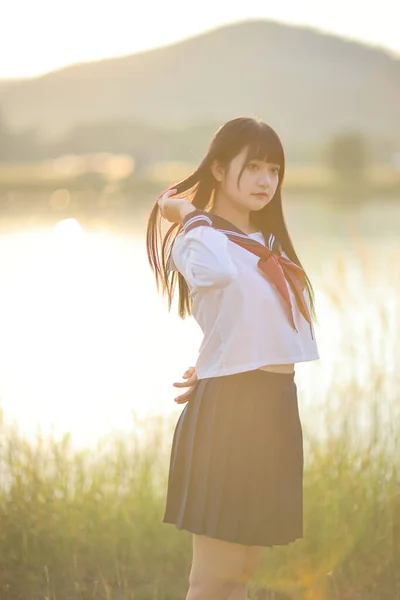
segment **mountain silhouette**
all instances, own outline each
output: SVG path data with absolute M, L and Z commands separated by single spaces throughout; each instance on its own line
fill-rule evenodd
M 123 57 L 73 65 L 32 79 L 4 83 L 0 87 L 0 104 L 11 126 L 17 128 L 37 127 L 46 134 L 55 135 L 79 123 L 95 121 L 132 121 L 165 128 L 211 122 L 220 123 L 240 115 L 258 116 L 270 124 L 286 139 L 306 139 L 308 143 L 326 138 L 339 130 L 356 129 L 374 137 L 395 141 L 400 136 L 400 60 L 383 50 L 304 27 L 289 26 L 275 22 L 259 20 L 242 22 L 222 27 L 172 45 Z

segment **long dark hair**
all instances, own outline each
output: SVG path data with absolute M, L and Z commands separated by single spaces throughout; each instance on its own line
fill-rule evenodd
M 281 192 L 285 169 L 285 159 L 283 147 L 279 138 L 275 131 L 265 123 L 254 118 L 238 117 L 222 125 L 214 135 L 207 152 L 197 169 L 190 175 L 184 179 L 175 183 L 162 192 L 153 207 L 149 216 L 146 235 L 146 245 L 149 264 L 155 275 L 157 289 L 162 288 L 162 293 L 168 297 L 168 311 L 171 308 L 176 281 L 178 281 L 179 293 L 179 315 L 182 319 L 191 314 L 192 299 L 184 277 L 177 271 L 169 271 L 168 266 L 173 241 L 183 226 L 179 223 L 173 223 L 163 237 L 162 232 L 162 219 L 157 201 L 167 190 L 176 189 L 176 193 L 172 197 L 183 197 L 190 201 L 197 208 L 212 212 L 214 192 L 218 184 L 212 174 L 211 165 L 215 159 L 228 168 L 232 159 L 248 146 L 247 158 L 239 175 L 238 184 L 244 169 L 249 162 L 254 159 L 267 160 L 280 166 L 278 186 L 273 198 L 262 210 L 250 212 L 250 222 L 263 232 L 271 232 L 277 237 L 288 257 L 303 269 L 302 265 L 295 251 L 285 223 L 282 206 Z M 313 286 L 305 273 L 305 283 L 309 296 L 312 316 L 316 319 Z

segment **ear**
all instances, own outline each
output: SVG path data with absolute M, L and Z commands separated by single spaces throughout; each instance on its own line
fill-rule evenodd
M 225 168 L 215 159 L 212 163 L 210 167 L 212 174 L 214 177 L 216 181 L 221 182 L 223 179 L 225 172 Z

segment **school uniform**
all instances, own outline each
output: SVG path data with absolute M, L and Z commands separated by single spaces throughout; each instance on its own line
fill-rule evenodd
M 169 268 L 184 275 L 192 300 L 192 314 L 202 330 L 203 336 L 196 365 L 198 380 L 176 424 L 171 451 L 164 523 L 173 523 L 179 529 L 241 544 L 267 546 L 287 544 L 303 536 L 303 441 L 294 373 L 278 373 L 262 370 L 261 366 L 317 360 L 319 355 L 310 313 L 310 302 L 304 283 L 304 271 L 288 258 L 274 235 L 268 231 L 246 234 L 225 219 L 197 208 L 183 219 L 181 231 L 174 240 Z

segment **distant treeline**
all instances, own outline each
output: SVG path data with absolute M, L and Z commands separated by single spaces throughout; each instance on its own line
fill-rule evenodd
M 9 127 L 6 119 L 0 108 L 0 162 L 34 162 L 70 154 L 87 154 L 103 152 L 130 155 L 135 159 L 136 171 L 139 172 L 152 164 L 162 161 L 187 161 L 193 163 L 200 162 L 217 127 L 217 123 L 199 123 L 189 126 L 164 129 L 140 122 L 116 120 L 114 121 L 78 123 L 67 131 L 49 139 L 38 129 L 30 129 L 16 132 Z M 360 131 L 338 131 L 336 135 L 320 144 L 312 143 L 304 139 L 296 139 L 295 135 L 289 140 L 283 139 L 288 163 L 326 164 L 327 160 L 335 166 L 341 157 L 332 157 L 332 151 L 341 154 L 345 145 L 347 154 L 345 161 L 359 166 L 369 161 L 373 163 L 391 163 L 393 159 L 393 146 L 381 139 L 376 140 L 366 136 Z

